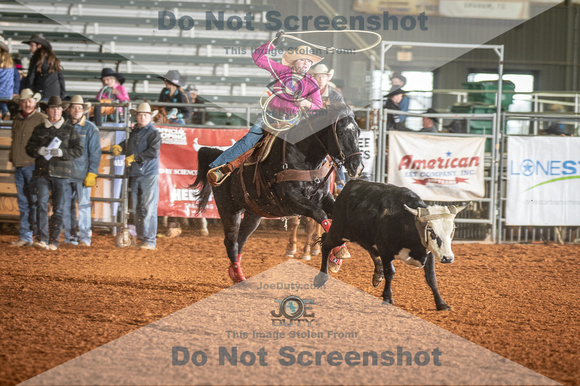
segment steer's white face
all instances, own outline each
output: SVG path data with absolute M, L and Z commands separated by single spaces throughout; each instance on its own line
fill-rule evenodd
M 452 263 L 454 259 L 454 255 L 451 246 L 455 228 L 454 219 L 457 214 L 466 207 L 446 206 L 440 206 L 436 205 L 425 208 L 414 209 L 404 206 L 407 210 L 415 215 L 416 226 L 422 242 L 426 249 L 432 253 L 436 259 L 442 263 Z

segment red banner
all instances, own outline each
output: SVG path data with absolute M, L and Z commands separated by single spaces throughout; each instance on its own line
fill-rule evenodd
M 159 199 L 158 216 L 219 218 L 218 211 L 212 196 L 203 215 L 196 216 L 197 207 L 196 196 L 198 190 L 191 187 L 197 175 L 198 164 L 197 153 L 200 147 L 218 147 L 224 150 L 229 147 L 239 139 L 244 136 L 247 130 L 239 129 L 203 129 L 157 126 L 161 134 L 162 142 L 160 156 L 159 183 Z

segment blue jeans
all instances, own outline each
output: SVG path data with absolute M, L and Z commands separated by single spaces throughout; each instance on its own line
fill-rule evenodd
M 131 190 L 132 207 L 138 240 L 145 242 L 156 247 L 157 221 L 157 212 L 159 196 L 158 175 L 149 175 L 151 176 L 129 177 L 129 186 Z
M 17 200 L 20 216 L 20 239 L 29 242 L 33 242 L 33 236 L 36 226 L 36 195 L 34 191 L 34 187 L 32 182 L 35 165 L 33 164 L 25 167 L 17 167 L 15 170 L 15 179 L 17 194 Z
M 65 208 L 64 219 L 65 237 L 64 242 L 76 245 L 80 242 L 84 242 L 90 245 L 92 233 L 91 226 L 91 201 L 90 203 L 91 188 L 87 188 L 83 186 L 83 182 L 70 181 L 70 208 L 67 204 Z M 78 217 L 77 214 L 77 202 L 78 204 Z
M 227 149 L 210 164 L 210 168 L 214 168 L 225 164 L 234 160 L 242 154 L 251 149 L 262 137 L 264 133 L 262 127 L 263 121 L 261 117 L 259 117 L 246 135 L 236 142 L 234 145 Z
M 70 187 L 68 179 L 49 177 L 36 177 L 34 181 L 35 185 L 38 203 L 38 228 L 40 241 L 50 244 L 59 245 L 60 234 L 63 227 L 65 206 L 70 203 Z M 49 198 L 52 194 L 52 209 L 53 213 L 49 222 L 48 211 Z

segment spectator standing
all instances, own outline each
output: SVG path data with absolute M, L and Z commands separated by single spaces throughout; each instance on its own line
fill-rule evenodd
M 399 104 L 402 99 L 405 92 L 401 89 L 394 86 L 389 94 L 385 95 L 387 99 L 384 105 L 384 108 L 392 110 L 399 110 Z M 387 113 L 387 130 L 410 131 L 401 120 L 401 115 L 397 114 Z
M 406 85 L 407 81 L 406 77 L 404 77 L 400 72 L 394 72 L 391 78 L 392 89 L 402 89 Z M 398 104 L 399 110 L 407 112 L 409 111 L 410 99 L 406 94 L 403 94 L 401 100 Z M 405 124 L 407 116 L 402 114 L 399 118 L 401 123 Z
M 11 56 L 10 56 L 8 44 L 4 38 L 0 36 L 0 99 L 11 99 L 18 95 L 20 87 L 20 75 Z M 9 112 L 7 103 L 0 103 L 0 120 L 10 120 L 11 117 Z
M 424 117 L 422 119 L 422 127 L 421 131 L 424 132 L 438 132 L 438 128 L 435 126 L 439 124 L 439 119 L 437 118 Z M 437 113 L 436 109 L 430 108 L 425 112 L 428 114 L 437 114 Z
M 60 235 L 63 225 L 65 205 L 70 205 L 70 192 L 69 179 L 72 173 L 72 160 L 83 155 L 83 148 L 77 130 L 62 118 L 63 107 L 69 107 L 57 96 L 52 96 L 47 103 L 40 102 L 48 117 L 40 124 L 35 127 L 26 147 L 27 154 L 31 157 L 36 158 L 33 184 L 36 189 L 38 207 L 38 229 L 40 241 L 34 244 L 39 248 L 53 250 L 58 248 Z M 49 196 L 52 196 L 52 209 L 53 213 L 49 222 L 48 211 Z
M 159 102 L 180 103 L 188 103 L 190 102 L 185 92 L 182 87 L 182 85 L 185 81 L 185 77 L 182 77 L 178 71 L 174 70 L 170 70 L 163 76 L 158 76 L 158 78 L 163 79 L 165 83 L 165 86 L 162 90 L 159 96 Z M 185 122 L 187 122 L 191 119 L 192 111 L 190 107 L 177 107 L 177 115 L 174 119 L 181 119 Z M 167 115 L 172 108 L 167 107 L 163 107 Z M 166 116 L 171 119 L 170 115 Z
M 129 95 L 124 85 L 125 79 L 123 75 L 114 71 L 112 68 L 104 68 L 101 72 L 100 78 L 103 86 L 96 95 L 96 100 L 100 102 L 104 100 L 108 100 L 112 102 L 126 102 L 130 101 Z M 105 117 L 105 121 L 114 115 L 115 107 L 105 107 L 95 106 L 95 121 L 98 127 L 102 124 L 104 114 Z M 120 106 L 117 111 L 122 115 L 123 110 Z
M 194 84 L 190 84 L 185 87 L 185 92 L 190 104 L 203 104 L 204 100 L 198 94 L 198 90 Z M 198 107 L 193 109 L 192 113 L 192 117 L 189 123 L 196 124 L 203 124 L 207 121 L 205 108 Z
M 33 237 L 36 226 L 36 197 L 32 182 L 35 165 L 35 159 L 26 153 L 26 146 L 30 138 L 35 127 L 44 122 L 47 117 L 36 110 L 37 104 L 41 97 L 39 93 L 35 94 L 29 89 L 25 89 L 12 100 L 19 105 L 20 112 L 16 114 L 13 120 L 12 133 L 12 142 L 9 159 L 15 168 L 15 179 L 17 194 L 17 201 L 19 210 L 20 218 L 19 240 L 10 243 L 15 246 L 31 246 L 33 242 Z
M 131 109 L 130 113 L 136 120 L 128 139 L 120 144 L 113 147 L 113 156 L 126 155 L 125 163 L 129 170 L 129 187 L 131 191 L 131 198 L 138 241 L 142 242 L 139 248 L 151 250 L 155 250 L 156 246 L 157 222 L 157 211 L 159 196 L 158 178 L 159 170 L 159 158 L 161 143 L 161 136 L 158 130 L 152 123 L 152 119 L 157 112 L 152 113 L 150 105 L 146 102 L 138 105 L 137 110 Z
M 27 75 L 22 79 L 21 88 L 29 88 L 36 92 L 41 94 L 43 100 L 47 100 L 54 95 L 64 100 L 66 94 L 65 80 L 62 74 L 62 67 L 60 61 L 55 55 L 49 42 L 40 35 L 34 34 L 29 41 L 21 42 L 24 44 L 29 44 L 32 55 L 29 66 Z
M 70 117 L 68 123 L 74 126 L 80 137 L 81 144 L 83 148 L 83 155 L 73 160 L 70 181 L 71 198 L 70 207 L 66 204 L 64 217 L 65 237 L 64 242 L 84 246 L 90 246 L 92 233 L 91 228 L 91 188 L 96 185 L 96 180 L 101 159 L 100 134 L 98 127 L 93 123 L 86 119 L 85 114 L 89 111 L 91 104 L 85 103 L 81 95 L 75 95 L 71 99 L 68 111 Z M 78 217 L 76 209 L 78 203 Z
M 329 85 L 330 80 L 334 77 L 334 69 L 330 70 L 328 68 L 325 64 L 319 64 L 312 68 L 311 68 L 309 72 L 314 78 L 318 84 L 320 89 L 321 98 L 323 103 L 323 108 L 327 108 L 329 104 L 340 103 L 345 103 L 343 96 L 337 91 Z

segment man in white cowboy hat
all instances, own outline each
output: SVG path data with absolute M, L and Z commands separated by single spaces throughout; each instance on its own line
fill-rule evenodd
M 72 160 L 83 155 L 83 149 L 79 135 L 75 127 L 65 121 L 62 117 L 63 108 L 67 108 L 69 103 L 63 103 L 59 96 L 53 96 L 46 102 L 41 102 L 41 107 L 44 108 L 48 117 L 42 123 L 35 127 L 26 147 L 26 151 L 29 156 L 35 158 L 34 185 L 36 190 L 38 206 L 38 229 L 40 241 L 34 244 L 39 248 L 51 250 L 56 250 L 59 245 L 59 241 L 64 219 L 65 206 L 70 204 L 70 190 L 69 179 L 72 175 Z M 49 196 L 52 196 L 52 215 L 49 223 L 48 210 Z
M 113 156 L 126 155 L 125 163 L 129 170 L 129 185 L 131 192 L 133 210 L 138 240 L 142 242 L 139 248 L 151 250 L 156 249 L 157 219 L 157 211 L 159 195 L 158 179 L 159 169 L 159 158 L 161 143 L 161 136 L 158 130 L 151 122 L 157 111 L 152 112 L 149 103 L 140 103 L 136 110 L 131 108 L 130 113 L 136 120 L 128 139 L 117 145 L 113 146 Z
M 19 106 L 20 112 L 13 118 L 11 149 L 9 155 L 9 159 L 15 167 L 15 180 L 17 192 L 17 200 L 20 216 L 19 240 L 10 243 L 15 246 L 31 246 L 33 242 L 33 237 L 36 226 L 36 197 L 32 183 L 34 168 L 35 170 L 35 159 L 26 153 L 26 146 L 30 138 L 35 127 L 42 123 L 47 117 L 36 109 L 38 101 L 42 98 L 38 93 L 34 94 L 31 89 L 24 89 L 19 95 L 12 98 Z
M 92 233 L 91 228 L 91 205 L 90 201 L 91 187 L 96 186 L 96 180 L 101 159 L 100 134 L 98 127 L 87 119 L 85 114 L 89 111 L 91 104 L 84 102 L 82 96 L 76 95 L 71 98 L 68 110 L 69 114 L 68 123 L 74 126 L 78 133 L 83 147 L 83 155 L 72 161 L 72 171 L 70 179 L 71 199 L 70 206 L 66 205 L 64 216 L 65 237 L 64 242 L 84 246 L 90 246 Z M 78 218 L 76 209 L 78 203 Z
M 176 70 L 170 70 L 163 76 L 158 76 L 157 78 L 163 79 L 165 83 L 165 86 L 160 93 L 158 101 L 160 102 L 177 103 L 189 103 L 189 99 L 182 87 L 188 77 L 182 75 Z M 184 122 L 188 122 L 192 114 L 192 108 L 183 106 L 181 107 L 177 107 L 177 113 L 174 119 L 179 120 L 183 120 Z M 164 107 L 165 111 L 168 112 L 173 108 L 168 107 Z M 168 118 L 172 118 L 169 115 Z
M 334 69 L 330 70 L 328 68 L 325 64 L 319 64 L 312 68 L 311 68 L 309 72 L 317 82 L 319 86 L 322 100 L 325 107 L 331 104 L 338 103 L 345 103 L 343 96 L 328 84 L 334 75 Z
M 299 110 L 318 110 L 323 106 L 318 85 L 308 72 L 312 65 L 320 62 L 323 58 L 315 55 L 309 46 L 300 46 L 295 49 L 287 50 L 283 55 L 281 64 L 270 59 L 266 54 L 280 44 L 283 40 L 284 31 L 279 31 L 274 41 L 266 43 L 255 50 L 252 54 L 253 61 L 261 68 L 270 72 L 275 79 L 271 91 L 275 94 L 268 106 L 268 115 L 274 118 L 281 118 L 294 124 L 297 123 Z M 210 170 L 207 176 L 209 183 L 214 186 L 219 185 L 243 160 L 242 155 L 250 150 L 262 137 L 265 124 L 260 116 L 246 135 L 224 152 L 210 164 Z

